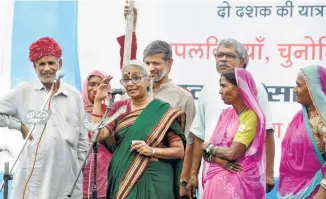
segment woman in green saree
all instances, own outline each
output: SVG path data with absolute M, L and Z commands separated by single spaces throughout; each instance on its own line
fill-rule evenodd
M 169 104 L 153 98 L 151 90 L 152 81 L 146 66 L 142 62 L 136 61 L 132 61 L 122 69 L 122 78 L 120 82 L 125 88 L 130 99 L 119 101 L 114 104 L 114 108 L 110 111 L 109 115 L 115 113 L 121 106 L 127 105 L 127 112 L 120 116 L 106 127 L 101 130 L 98 139 L 104 140 L 113 135 L 116 141 L 111 161 L 108 172 L 108 178 L 107 199 L 168 199 L 179 198 L 179 186 L 180 174 L 182 167 L 182 160 L 186 143 L 183 131 L 185 117 L 183 113 L 175 109 L 171 108 Z M 99 122 L 101 115 L 100 103 L 108 93 L 107 84 L 113 77 L 104 78 L 98 89 L 94 102 L 93 116 L 92 118 L 93 122 Z

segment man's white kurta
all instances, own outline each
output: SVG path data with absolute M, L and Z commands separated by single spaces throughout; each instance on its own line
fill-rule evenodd
M 84 109 L 82 100 L 78 91 L 74 88 L 66 84 L 61 84 L 59 90 L 53 97 L 50 103 L 51 117 L 46 125 L 37 125 L 32 134 L 34 140 L 27 143 L 17 165 L 16 172 L 14 176 L 13 187 L 11 194 L 12 199 L 22 198 L 25 186 L 26 186 L 25 199 L 59 199 L 66 198 L 70 188 L 86 154 L 88 146 L 88 140 L 87 133 L 83 127 L 81 122 L 84 115 Z M 40 110 L 42 105 L 46 98 L 48 93 L 39 80 L 22 84 L 12 90 L 6 95 L 0 99 L 0 126 L 18 130 L 20 131 L 21 121 L 29 130 L 32 126 L 27 124 L 24 120 L 26 113 L 30 110 Z M 79 179 L 72 198 L 82 198 L 82 174 Z M 41 137 L 33 172 L 32 170 L 37 146 Z M 44 135 L 40 136 L 45 126 Z M 32 175 L 28 182 L 28 178 L 32 171 Z

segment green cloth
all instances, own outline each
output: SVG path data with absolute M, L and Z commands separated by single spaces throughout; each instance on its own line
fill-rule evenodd
M 149 135 L 160 120 L 169 109 L 170 105 L 164 102 L 155 99 L 142 111 L 134 123 L 130 126 L 116 133 L 116 140 L 117 140 L 114 152 L 110 164 L 108 172 L 108 180 L 107 199 L 115 199 L 119 186 L 125 175 L 137 152 L 130 152 L 132 140 L 146 140 L 147 136 Z M 130 192 L 127 198 L 130 199 L 167 199 L 179 198 L 179 182 L 182 165 L 182 160 L 160 160 L 157 162 L 150 162 L 145 171 Z M 168 131 L 172 131 L 181 137 L 185 146 L 186 142 L 183 130 L 177 121 L 174 120 Z

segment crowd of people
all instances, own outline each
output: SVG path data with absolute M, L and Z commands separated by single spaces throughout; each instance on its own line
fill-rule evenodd
M 121 85 L 125 88 L 128 98 L 114 102 L 113 107 L 108 112 L 108 116 L 113 115 L 120 107 L 125 106 L 126 111 L 100 130 L 98 138 L 99 143 L 97 163 L 97 198 L 118 199 L 153 199 L 184 198 L 263 199 L 274 187 L 274 133 L 267 93 L 262 83 L 255 80 L 247 69 L 250 65 L 247 51 L 243 44 L 234 39 L 224 39 L 219 42 L 215 56 L 216 78 L 202 88 L 196 108 L 191 93 L 176 84 L 169 76 L 173 63 L 172 49 L 166 41 L 156 40 L 148 44 L 144 50 L 142 60 L 136 60 L 137 44 L 135 30 L 137 16 L 135 14 L 131 61 L 127 63 L 122 62 L 124 36 L 117 38 L 121 48 L 121 77 L 114 77 L 98 70 L 90 72 L 84 81 L 81 93 L 73 87 L 61 82 L 52 87 L 56 73 L 63 65 L 61 46 L 51 37 L 40 38 L 29 46 L 29 58 L 33 65 L 38 78 L 33 81 L 21 84 L 0 99 L 0 126 L 21 131 L 23 138 L 29 140 L 19 160 L 12 187 L 11 198 L 26 198 L 57 199 L 66 198 L 83 160 L 87 158 L 87 163 L 76 185 L 72 198 L 92 198 L 93 173 L 94 161 L 92 153 L 86 158 L 86 153 L 93 135 L 93 131 L 87 131 L 81 123 L 85 115 L 89 115 L 93 123 L 98 123 L 108 109 L 106 103 L 112 96 L 110 82 L 113 78 L 120 78 Z M 308 198 L 319 199 L 326 198 L 325 154 L 326 150 L 326 68 L 315 65 L 305 67 L 299 70 L 294 91 L 297 97 L 297 102 L 303 106 L 294 116 L 283 139 L 279 181 L 277 191 L 277 198 Z M 47 123 L 36 125 L 31 137 L 26 137 L 32 126 L 23 120 L 28 110 L 37 110 L 44 101 L 53 88 L 51 99 L 45 108 L 53 113 Z M 129 10 L 126 6 L 124 14 L 129 15 Z

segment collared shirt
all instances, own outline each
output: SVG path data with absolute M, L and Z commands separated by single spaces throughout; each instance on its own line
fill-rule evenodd
M 87 132 L 82 125 L 82 118 L 84 115 L 84 106 L 79 92 L 74 88 L 66 84 L 62 83 L 50 102 L 50 109 L 52 113 L 46 125 L 37 124 L 32 134 L 34 141 L 28 141 L 20 157 L 17 167 L 17 171 L 14 176 L 13 186 L 11 198 L 22 198 L 23 191 L 29 175 L 33 166 L 35 155 L 36 160 L 33 173 L 26 190 L 25 198 L 66 198 L 70 188 L 85 156 L 88 148 L 88 141 Z M 15 129 L 20 131 L 21 121 L 30 130 L 32 125 L 26 123 L 25 118 L 26 113 L 30 110 L 40 110 L 48 94 L 48 92 L 40 81 L 38 80 L 22 84 L 13 89 L 6 95 L 0 99 L 0 126 Z M 82 174 L 77 184 L 72 198 L 82 198 Z M 41 140 L 39 146 L 37 147 L 40 138 Z M 38 148 L 37 154 L 35 154 L 37 148 Z
M 187 144 L 192 144 L 193 142 L 193 135 L 189 134 L 190 127 L 192 123 L 196 113 L 196 110 L 194 100 L 191 94 L 191 93 L 172 82 L 174 81 L 169 81 L 168 83 L 162 84 L 158 90 L 154 93 L 154 98 L 159 99 L 170 104 L 172 107 L 178 109 L 186 114 L 185 136 L 187 140 Z

